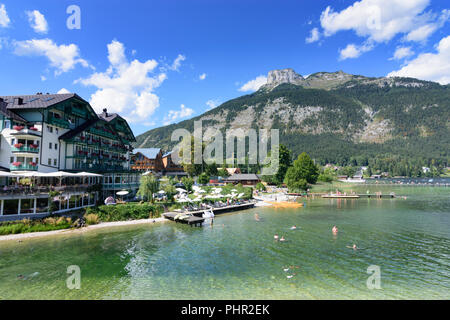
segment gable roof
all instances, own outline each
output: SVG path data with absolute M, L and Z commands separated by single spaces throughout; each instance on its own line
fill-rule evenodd
M 30 95 L 8 96 L 0 96 L 7 104 L 7 109 L 25 109 L 42 108 L 46 108 L 53 105 L 74 97 L 76 97 L 84 101 L 81 97 L 73 93 L 66 94 L 48 94 Z M 22 98 L 22 104 L 17 104 L 17 98 Z
M 240 168 L 225 168 L 229 175 L 232 175 L 237 173 L 241 173 L 241 172 Z
M 149 159 L 156 159 L 157 155 L 161 152 L 161 149 L 159 148 L 139 148 L 133 150 L 133 154 L 141 153 L 143 155 Z
M 19 115 L 7 109 L 7 105 L 9 105 L 5 102 L 0 100 L 0 114 L 1 114 L 8 118 L 15 120 L 15 121 L 22 122 L 26 123 L 27 121 Z
M 109 123 L 110 122 L 115 119 L 118 118 L 122 120 L 123 120 L 129 131 L 130 132 L 134 142 L 136 139 L 133 132 L 130 127 L 127 121 L 117 113 L 111 113 L 113 114 L 108 113 L 106 108 L 104 108 L 102 113 L 96 115 L 99 117 L 99 118 Z

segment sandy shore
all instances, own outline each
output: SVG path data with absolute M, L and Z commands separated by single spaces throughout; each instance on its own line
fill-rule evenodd
M 57 230 L 42 232 L 37 232 L 16 234 L 4 235 L 0 236 L 0 241 L 15 240 L 20 240 L 33 238 L 50 236 L 64 234 L 69 234 L 82 233 L 97 229 L 124 226 L 132 225 L 145 224 L 159 223 L 167 221 L 165 218 L 161 217 L 160 218 L 150 219 L 145 219 L 128 221 L 106 222 L 77 229 L 67 229 Z

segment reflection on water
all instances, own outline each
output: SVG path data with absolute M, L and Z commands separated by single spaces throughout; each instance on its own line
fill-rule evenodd
M 127 227 L 40 239 L 0 243 L 0 299 L 7 299 L 213 299 L 420 299 L 450 299 L 450 193 L 448 188 L 395 187 L 395 193 L 405 195 L 408 199 L 367 199 L 349 200 L 325 199 L 307 200 L 307 207 L 295 209 L 277 209 L 266 207 L 218 216 L 213 226 L 197 228 L 172 223 Z M 66 271 L 68 265 L 79 265 L 81 269 L 81 290 L 66 289 Z M 381 290 L 369 290 L 366 286 L 369 265 L 378 265 L 381 269 Z M 286 242 L 273 241 L 274 233 L 286 237 Z M 331 231 L 332 225 L 338 225 L 339 231 L 335 237 Z M 294 271 L 283 271 L 290 266 L 300 266 Z M 259 213 L 261 222 L 254 221 L 254 213 Z M 354 242 L 361 250 L 348 249 Z M 22 279 L 17 275 L 36 275 Z M 297 230 L 288 229 L 296 224 Z

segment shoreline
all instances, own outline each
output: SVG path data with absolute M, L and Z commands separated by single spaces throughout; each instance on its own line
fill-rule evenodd
M 35 232 L 15 234 L 3 235 L 0 236 L 0 241 L 8 241 L 28 239 L 50 236 L 65 234 L 70 234 L 81 233 L 90 231 L 98 229 L 125 226 L 131 225 L 146 224 L 162 223 L 168 221 L 164 217 L 160 217 L 160 218 L 123 221 L 105 222 L 94 225 L 90 225 L 82 228 L 74 229 L 65 229 L 48 231 L 40 232 Z

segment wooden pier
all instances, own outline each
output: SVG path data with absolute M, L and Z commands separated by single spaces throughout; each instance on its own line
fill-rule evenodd
M 164 213 L 163 215 L 165 218 L 170 220 L 173 221 L 187 224 L 191 226 L 201 226 L 205 219 L 201 217 L 193 216 L 191 216 L 186 219 L 179 219 L 175 220 L 175 217 L 181 213 L 171 212 L 167 212 L 169 213 Z
M 202 217 L 204 212 L 210 209 L 203 209 L 201 210 L 185 212 L 179 211 L 181 212 L 172 212 L 164 213 L 163 216 L 167 219 L 173 221 L 187 224 L 193 226 L 201 226 L 205 219 Z M 221 214 L 227 212 L 242 210 L 253 208 L 255 206 L 255 202 L 247 203 L 216 208 L 212 208 L 214 215 Z M 184 219 L 179 219 L 175 220 L 176 216 L 185 213 L 191 216 Z
M 347 195 L 339 194 L 325 194 L 321 195 L 322 198 L 326 198 L 343 199 L 349 199 L 368 198 L 374 198 L 378 199 L 385 198 L 394 198 L 398 197 L 394 194 L 383 194 L 379 193 L 381 194 L 351 194 Z

